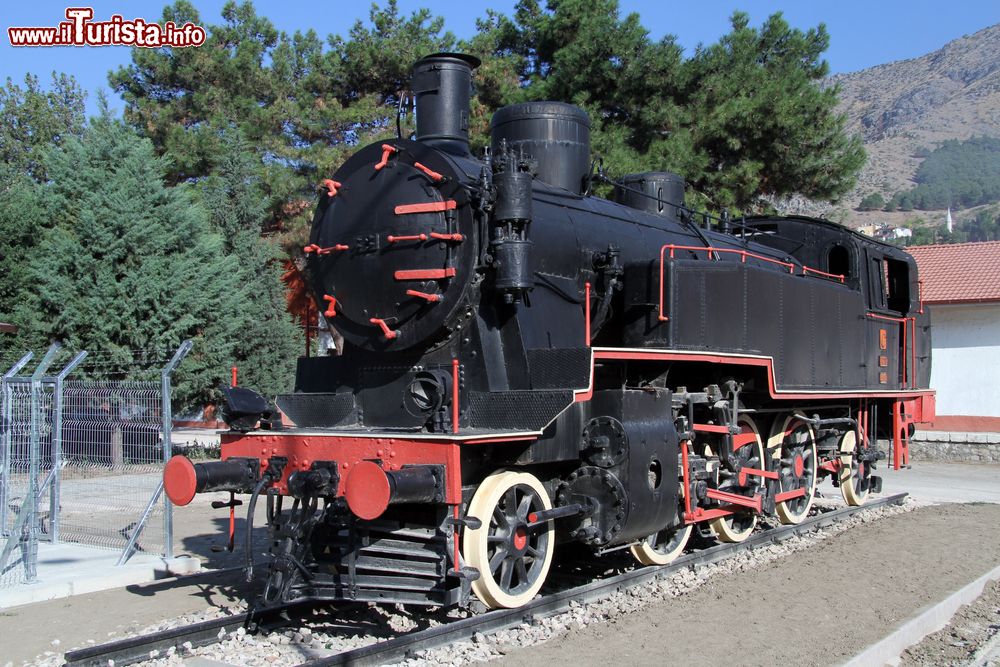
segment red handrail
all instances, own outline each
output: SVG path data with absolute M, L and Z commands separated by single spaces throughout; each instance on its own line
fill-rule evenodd
M 876 319 L 901 323 L 906 322 L 908 318 L 902 317 L 896 317 L 877 314 L 878 313 L 868 312 L 867 316 L 873 319 Z
M 845 281 L 845 276 L 842 274 L 834 274 L 825 272 L 803 265 L 802 267 L 803 271 L 803 275 L 808 274 L 816 274 L 828 278 L 837 280 L 843 284 Z
M 460 379 L 459 368 L 459 360 L 455 357 L 452 361 L 452 433 L 459 433 L 460 405 L 459 380 Z

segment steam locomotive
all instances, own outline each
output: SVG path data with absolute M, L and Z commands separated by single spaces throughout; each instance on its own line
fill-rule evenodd
M 165 467 L 165 488 L 173 504 L 184 505 L 201 491 L 249 494 L 249 534 L 258 497 L 265 494 L 271 545 L 265 604 L 305 598 L 443 606 L 469 603 L 473 596 L 489 607 L 520 607 L 542 589 L 558 543 L 577 542 L 599 555 L 626 548 L 643 564 L 666 564 L 682 552 L 692 532 L 730 543 L 746 539 L 766 514 L 784 523 L 800 523 L 811 510 L 818 480 L 830 476 L 850 505 L 880 490 L 878 438 L 891 441 L 892 467 L 906 466 L 913 424 L 932 419 L 929 314 L 922 304 L 916 266 L 909 254 L 830 222 L 802 217 L 702 218 L 684 206 L 684 180 L 665 172 L 633 174 L 615 181 L 612 199 L 593 196 L 588 116 L 581 109 L 559 102 L 529 102 L 501 108 L 492 118 L 490 148 L 484 160 L 471 155 L 468 135 L 471 82 L 476 58 L 442 52 L 413 65 L 416 135 L 361 148 L 324 184 L 305 254 L 314 300 L 346 342 L 343 355 L 300 358 L 293 393 L 276 398 L 280 413 L 250 389 L 228 389 L 221 461 L 196 463 L 176 456 Z

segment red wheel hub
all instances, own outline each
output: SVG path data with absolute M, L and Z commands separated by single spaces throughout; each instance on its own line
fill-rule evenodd
M 804 473 L 805 467 L 804 460 L 801 454 L 796 454 L 794 460 L 793 465 L 794 473 L 796 477 L 802 477 Z
M 519 526 L 514 530 L 513 541 L 514 548 L 519 551 L 524 549 L 527 544 L 527 529 L 523 526 Z

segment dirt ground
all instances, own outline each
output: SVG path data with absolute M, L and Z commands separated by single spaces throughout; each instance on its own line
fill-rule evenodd
M 237 604 L 242 586 L 241 572 L 224 574 L 197 575 L 184 581 L 172 580 L 98 592 L 29 605 L 0 610 L 0 665 L 18 665 L 49 652 L 61 653 L 74 647 L 87 645 L 88 641 L 102 643 L 153 624 L 163 619 L 210 607 L 230 606 Z
M 599 665 L 605 663 L 647 665 L 657 664 L 826 665 L 842 663 L 873 642 L 884 637 L 926 605 L 939 600 L 1000 564 L 1000 506 L 983 504 L 933 506 L 861 526 L 800 553 L 772 563 L 754 572 L 709 582 L 691 594 L 660 603 L 621 620 L 570 631 L 544 644 L 510 651 L 500 663 L 513 666 Z
M 974 602 L 959 609 L 946 627 L 928 636 L 920 643 L 907 649 L 902 656 L 901 667 L 947 666 L 965 663 L 974 659 L 976 651 L 982 647 L 1000 632 L 1000 581 L 986 586 L 982 595 Z M 989 664 L 996 664 L 997 656 L 991 652 Z

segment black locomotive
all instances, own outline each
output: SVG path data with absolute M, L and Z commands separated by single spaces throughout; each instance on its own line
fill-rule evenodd
M 277 399 L 290 427 L 271 417 L 267 403 L 247 390 L 230 390 L 221 462 L 196 464 L 175 456 L 165 474 L 167 493 L 179 505 L 200 491 L 225 490 L 251 494 L 250 509 L 265 492 L 273 547 L 265 603 L 308 597 L 435 605 L 466 604 L 472 593 L 489 607 L 521 606 L 542 588 L 558 542 L 579 541 L 598 554 L 627 547 L 642 564 L 666 563 L 682 551 L 693 528 L 722 541 L 745 540 L 765 513 L 794 524 L 809 513 L 818 479 L 830 475 L 852 505 L 879 490 L 877 437 L 892 439 L 893 466 L 905 465 L 912 424 L 931 419 L 929 316 L 920 303 L 916 266 L 909 254 L 829 222 L 795 216 L 708 220 L 684 208 L 684 181 L 668 172 L 629 175 L 616 182 L 614 201 L 593 196 L 588 117 L 581 109 L 559 102 L 532 102 L 501 108 L 491 120 L 491 149 L 484 160 L 471 155 L 468 142 L 469 98 L 474 57 L 438 53 L 415 63 L 416 137 L 366 146 L 325 182 L 306 251 L 314 298 L 346 343 L 343 355 L 299 359 L 295 392 Z

